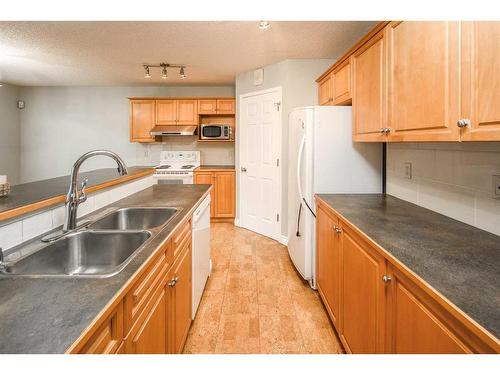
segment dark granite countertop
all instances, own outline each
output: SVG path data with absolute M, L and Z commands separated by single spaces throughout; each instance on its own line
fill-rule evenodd
M 67 193 L 69 185 L 70 175 L 43 180 L 11 186 L 11 193 L 6 197 L 0 198 L 0 222 L 1 224 L 3 214 L 7 211 L 14 210 L 56 197 L 64 197 Z M 92 192 L 98 186 L 112 181 L 119 182 L 119 180 L 127 181 L 140 176 L 149 171 L 153 172 L 153 167 L 128 167 L 129 175 L 125 176 L 120 176 L 117 172 L 117 168 L 107 168 L 84 172 L 79 173 L 79 183 L 88 177 L 88 182 L 87 191 Z M 29 213 L 34 212 L 31 209 Z M 21 215 L 14 215 L 17 217 Z
M 388 195 L 378 194 L 318 194 L 318 196 L 342 216 L 463 311 L 498 338 L 500 337 L 500 237 L 424 208 Z
M 206 170 L 214 169 L 223 169 L 234 170 L 236 166 L 232 165 L 202 165 L 199 167 L 195 169 L 199 170 L 208 169 Z
M 35 278 L 0 275 L 0 353 L 64 353 L 120 290 L 140 267 L 155 251 L 180 223 L 200 202 L 210 189 L 210 185 L 153 185 L 153 186 L 114 203 L 89 215 L 85 219 L 94 217 L 111 207 L 150 206 L 163 206 L 178 207 L 182 209 L 144 248 L 140 250 L 122 271 L 113 276 L 105 278 L 61 278 L 39 277 Z

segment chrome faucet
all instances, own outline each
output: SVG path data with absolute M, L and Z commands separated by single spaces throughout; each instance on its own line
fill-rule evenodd
M 63 228 L 63 232 L 75 229 L 76 225 L 77 211 L 79 204 L 85 202 L 87 198 L 85 191 L 88 181 L 86 178 L 82 183 L 80 192 L 78 191 L 77 180 L 80 167 L 84 161 L 94 156 L 102 155 L 107 156 L 115 160 L 118 166 L 118 173 L 123 176 L 128 174 L 128 170 L 123 160 L 114 152 L 106 150 L 96 150 L 88 152 L 83 155 L 74 163 L 71 174 L 71 180 L 68 193 L 67 194 L 65 206 L 65 220 Z

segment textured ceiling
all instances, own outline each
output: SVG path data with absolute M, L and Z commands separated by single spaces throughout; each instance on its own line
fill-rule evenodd
M 272 22 L 269 30 L 260 30 L 257 22 L 199 22 L 0 22 L 0 81 L 20 85 L 162 85 L 199 85 L 232 84 L 237 74 L 286 59 L 301 58 L 337 58 L 374 25 L 373 22 L 336 21 L 332 22 Z M 143 63 L 158 63 L 162 61 L 187 65 L 186 73 L 188 78 L 184 80 L 178 79 L 178 71 L 169 71 L 169 79 L 161 80 L 159 70 L 151 70 L 152 78 L 148 80 L 144 78 Z

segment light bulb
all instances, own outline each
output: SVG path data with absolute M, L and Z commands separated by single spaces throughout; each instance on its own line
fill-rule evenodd
M 145 72 L 145 78 L 149 78 L 147 79 L 151 78 L 151 76 L 149 70 L 149 66 L 146 66 L 144 67 L 145 69 L 146 74 Z
M 184 67 L 181 67 L 179 72 L 180 78 L 181 79 L 185 79 L 186 77 L 184 70 Z
M 166 67 L 164 66 L 162 69 L 162 74 L 161 78 L 163 79 L 167 79 L 168 78 L 167 71 Z

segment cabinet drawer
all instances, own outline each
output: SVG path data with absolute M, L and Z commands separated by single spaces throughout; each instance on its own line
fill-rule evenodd
M 191 241 L 191 234 L 192 236 L 191 227 L 191 220 L 188 220 L 188 221 L 184 223 L 174 236 L 173 243 L 173 258 L 175 259 L 178 255 L 181 250 L 185 247 L 185 245 Z
M 113 354 L 117 352 L 122 343 L 123 335 L 123 303 L 120 303 L 105 320 L 77 353 L 84 354 Z
M 168 269 L 171 265 L 173 257 L 172 250 L 172 245 L 171 241 L 168 241 L 164 248 L 157 257 L 133 286 L 125 297 L 125 333 L 127 334 L 145 307 L 156 288 L 161 282 L 164 279 Z

